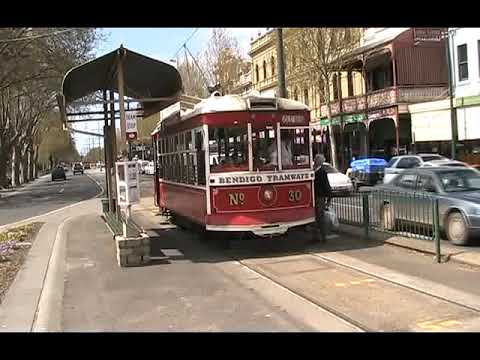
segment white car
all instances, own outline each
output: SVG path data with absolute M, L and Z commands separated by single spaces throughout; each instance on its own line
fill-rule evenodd
M 442 166 L 453 167 L 470 167 L 468 164 L 460 161 L 447 159 L 443 159 L 445 160 L 434 160 L 426 162 L 421 165 L 421 167 L 438 167 Z
M 334 194 L 345 195 L 351 194 L 354 189 L 353 184 L 350 178 L 336 169 L 329 163 L 324 163 L 323 166 L 327 173 L 328 179 L 331 187 Z
M 433 161 L 447 161 L 445 160 L 453 161 L 441 155 L 437 154 L 417 154 L 415 155 L 406 155 L 396 156 L 392 158 L 386 166 L 383 181 L 384 184 L 388 183 L 393 180 L 396 176 L 400 174 L 406 169 L 412 168 L 419 167 L 426 163 L 430 163 Z
M 144 173 L 147 175 L 154 175 L 155 173 L 154 163 L 155 162 L 151 161 L 144 167 Z

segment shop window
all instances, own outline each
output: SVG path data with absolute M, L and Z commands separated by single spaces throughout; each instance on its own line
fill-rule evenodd
M 338 91 L 339 93 L 338 84 L 338 78 L 337 74 L 334 74 L 332 79 L 333 85 L 333 100 L 336 101 L 337 101 L 339 97 Z
M 347 74 L 347 80 L 348 86 L 347 95 L 348 97 L 352 97 L 354 95 L 353 86 L 353 80 L 352 73 L 350 70 Z
M 467 46 L 468 45 L 464 44 L 463 45 L 459 45 L 457 48 L 458 66 L 458 71 L 459 81 L 469 80 L 468 79 L 468 61 Z

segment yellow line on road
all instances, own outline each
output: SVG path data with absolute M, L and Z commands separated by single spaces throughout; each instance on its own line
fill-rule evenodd
M 462 324 L 460 321 L 454 320 L 432 320 L 430 321 L 426 321 L 417 323 L 416 326 L 422 329 L 427 330 L 440 330 Z

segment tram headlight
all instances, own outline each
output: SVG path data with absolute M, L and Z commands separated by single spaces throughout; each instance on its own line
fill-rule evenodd
M 270 206 L 274 203 L 275 203 L 277 195 L 276 191 L 272 186 L 268 185 L 266 186 L 262 186 L 259 190 L 258 197 L 261 203 L 265 206 Z
M 274 196 L 274 192 L 270 189 L 265 189 L 263 195 L 264 199 L 270 202 L 271 201 L 273 200 Z

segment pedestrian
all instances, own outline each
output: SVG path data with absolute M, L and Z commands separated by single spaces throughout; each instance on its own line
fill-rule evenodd
M 316 225 L 313 232 L 312 241 L 319 242 L 326 242 L 327 228 L 327 224 L 325 216 L 325 212 L 330 204 L 332 192 L 326 171 L 322 165 L 324 164 L 325 158 L 322 154 L 316 154 L 314 162 L 314 166 L 315 176 L 314 181 L 315 203 Z

